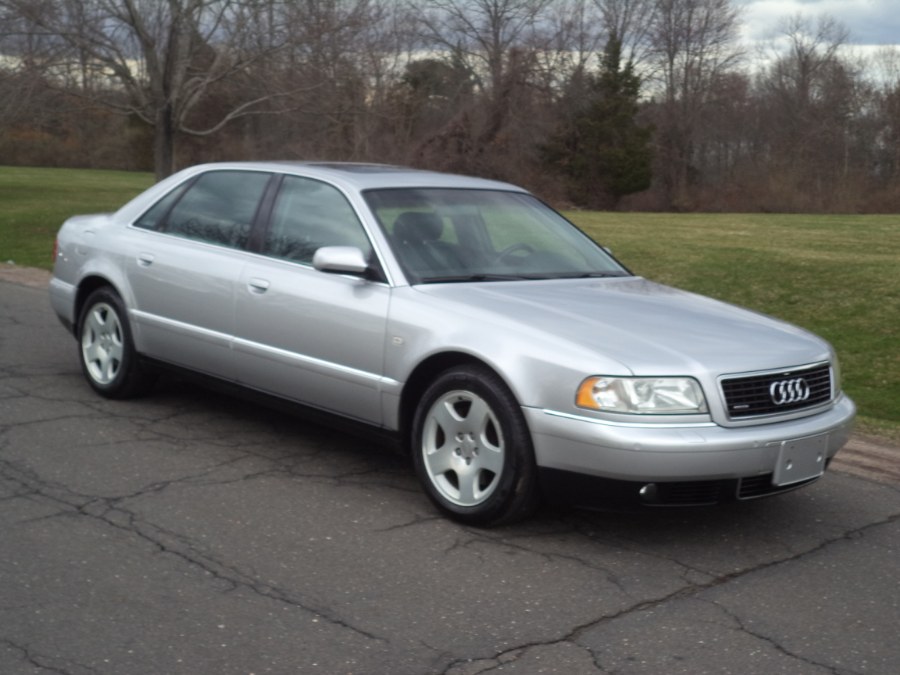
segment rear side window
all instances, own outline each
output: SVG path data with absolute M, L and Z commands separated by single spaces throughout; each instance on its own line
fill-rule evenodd
M 135 224 L 190 239 L 233 248 L 245 248 L 261 198 L 271 175 L 267 173 L 240 171 L 214 171 L 202 175 L 184 188 L 168 194 L 147 211 Z

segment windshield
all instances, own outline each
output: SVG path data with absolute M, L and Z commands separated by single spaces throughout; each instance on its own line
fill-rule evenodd
M 469 281 L 624 276 L 630 274 L 597 244 L 560 215 L 532 196 L 515 192 L 461 189 L 423 189 L 372 190 L 364 193 L 368 203 L 390 240 L 395 254 L 412 284 Z

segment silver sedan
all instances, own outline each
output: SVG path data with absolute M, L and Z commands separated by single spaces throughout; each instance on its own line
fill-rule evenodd
M 510 522 L 532 513 L 543 493 L 585 505 L 612 497 L 650 505 L 693 505 L 776 494 L 816 481 L 850 433 L 856 408 L 841 390 L 836 354 L 825 341 L 792 325 L 637 277 L 559 214 L 521 188 L 493 181 L 369 164 L 257 163 L 206 164 L 182 171 L 149 189 L 114 213 L 72 217 L 60 228 L 51 293 L 52 307 L 78 341 L 77 351 L 86 380 L 100 395 L 117 399 L 145 393 L 162 367 L 191 371 L 327 414 L 329 418 L 382 430 L 407 448 L 426 493 L 440 510 L 461 521 L 481 525 Z

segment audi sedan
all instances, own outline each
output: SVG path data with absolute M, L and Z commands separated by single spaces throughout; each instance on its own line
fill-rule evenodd
M 837 357 L 827 342 L 793 325 L 637 277 L 561 215 L 521 188 L 499 182 L 380 165 L 324 163 L 230 163 L 195 166 L 162 181 L 112 214 L 75 216 L 59 232 L 50 298 L 56 314 L 77 339 L 77 353 L 87 383 L 102 396 L 119 399 L 146 392 L 161 367 L 192 371 L 325 414 L 332 420 L 379 429 L 407 448 L 424 490 L 440 511 L 466 523 L 484 525 L 512 522 L 531 513 L 543 495 L 564 495 L 573 503 L 587 506 L 610 496 L 648 505 L 694 505 L 755 498 L 800 487 L 818 479 L 850 433 L 856 407 L 841 390 Z

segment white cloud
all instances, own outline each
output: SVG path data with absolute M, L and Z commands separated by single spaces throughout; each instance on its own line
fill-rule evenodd
M 825 13 L 850 29 L 850 43 L 861 45 L 900 44 L 900 14 L 897 7 L 897 0 L 735 0 L 736 4 L 744 7 L 744 19 L 743 36 L 746 41 L 755 42 L 771 38 L 779 32 L 779 28 L 785 19 L 798 14 L 814 18 Z

